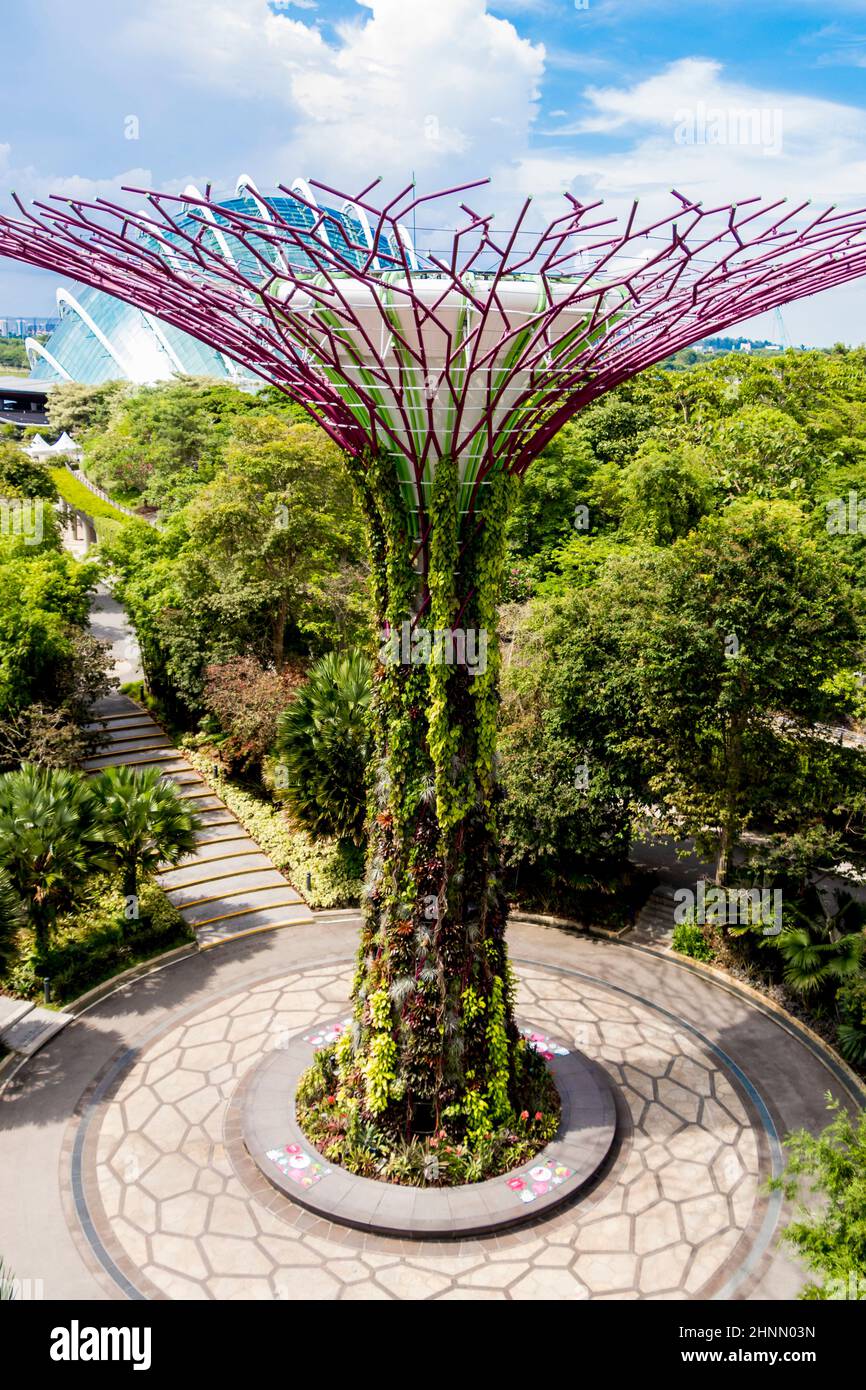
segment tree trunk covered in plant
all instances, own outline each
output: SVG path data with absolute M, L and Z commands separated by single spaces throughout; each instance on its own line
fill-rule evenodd
M 499 661 L 495 619 L 504 562 L 504 527 L 512 481 L 500 474 L 482 488 L 483 513 L 458 517 L 456 469 L 448 459 L 439 461 L 430 507 L 431 520 L 423 549 L 410 539 L 403 500 L 389 460 L 372 459 L 361 481 L 369 530 L 379 633 L 405 634 L 404 623 L 434 633 L 452 629 L 476 633 L 476 674 L 458 661 L 394 662 L 384 642 L 375 667 L 372 706 L 374 745 L 370 792 L 370 836 L 364 924 L 354 987 L 354 1028 L 337 1053 L 341 1081 L 380 1128 L 400 1138 L 448 1125 L 449 1132 L 478 1137 L 513 1120 L 521 1064 L 505 941 L 507 906 L 501 880 L 495 817 L 496 784 L 494 763 Z M 484 632 L 487 641 L 485 670 L 481 652 Z

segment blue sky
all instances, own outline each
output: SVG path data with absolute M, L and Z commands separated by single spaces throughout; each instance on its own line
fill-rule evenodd
M 230 191 L 239 172 L 250 173 L 262 189 L 303 174 L 354 188 L 379 173 L 390 188 L 414 174 L 429 189 L 466 177 L 491 174 L 492 186 L 474 200 L 505 214 L 531 192 L 541 214 L 555 209 L 564 187 L 581 196 L 605 197 L 615 213 L 637 194 L 648 210 L 662 209 L 671 184 L 701 197 L 728 198 L 763 193 L 855 207 L 866 200 L 866 0 L 835 0 L 831 9 L 799 0 L 675 0 L 396 0 L 138 0 L 134 6 L 110 0 L 31 0 L 4 15 L 4 78 L 0 95 L 0 201 L 14 188 L 25 197 L 72 191 L 116 193 L 124 183 L 178 189 L 193 181 Z M 792 342 L 866 341 L 866 289 L 844 287 L 786 310 L 783 322 Z M 52 278 L 0 261 L 0 313 L 48 312 L 53 304 Z M 775 338 L 778 324 L 760 321 L 750 331 Z

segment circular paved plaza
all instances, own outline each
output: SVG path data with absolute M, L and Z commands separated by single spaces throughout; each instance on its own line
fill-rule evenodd
M 227 1122 L 238 1085 L 259 1058 L 297 1033 L 333 1019 L 347 1001 L 356 928 L 350 921 L 260 936 L 164 967 L 100 1002 L 33 1059 L 6 1089 L 0 1111 L 4 1256 L 20 1278 L 41 1279 L 46 1297 L 213 1299 L 725 1299 L 794 1297 L 802 1275 L 778 1245 L 780 1199 L 765 1192 L 765 1179 L 780 1168 L 780 1136 L 793 1127 L 824 1125 L 823 1093 L 829 1089 L 850 1102 L 841 1080 L 809 1045 L 754 1005 L 669 957 L 522 924 L 511 929 L 511 950 L 520 981 L 519 1016 L 594 1059 L 614 1082 L 619 1106 L 617 1142 L 595 1185 L 558 1213 L 507 1234 L 458 1242 L 396 1240 L 330 1224 L 297 1207 L 263 1180 Z

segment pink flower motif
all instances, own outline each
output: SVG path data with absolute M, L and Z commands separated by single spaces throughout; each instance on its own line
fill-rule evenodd
M 548 1183 L 536 1182 L 532 1184 L 533 1191 L 538 1195 L 542 1195 L 549 1191 L 550 1184 Z
M 285 1151 L 288 1154 L 296 1154 L 301 1152 L 301 1146 L 298 1144 L 291 1144 L 286 1146 Z
M 513 1177 L 507 1180 L 507 1184 L 513 1191 L 519 1191 L 523 1189 L 525 1185 L 522 1179 L 518 1177 Z

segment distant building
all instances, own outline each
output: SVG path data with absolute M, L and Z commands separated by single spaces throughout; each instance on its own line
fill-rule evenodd
M 26 338 L 30 336 L 43 336 L 52 333 L 58 325 L 59 321 L 56 317 L 8 317 L 0 317 L 0 337 L 11 338 Z

